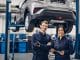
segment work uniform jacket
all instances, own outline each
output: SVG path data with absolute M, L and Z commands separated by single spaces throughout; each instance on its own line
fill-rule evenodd
M 55 60 L 70 60 L 70 55 L 73 54 L 74 51 L 73 48 L 72 40 L 71 40 L 65 36 L 63 36 L 61 40 L 59 40 L 61 39 L 56 36 L 52 38 L 52 48 L 53 48 L 57 51 L 53 53 L 55 54 Z M 64 51 L 64 55 L 63 56 L 58 53 L 63 50 Z
M 33 60 L 48 60 L 48 55 L 50 47 L 51 46 L 47 46 L 47 43 L 51 41 L 51 39 L 49 35 L 45 33 L 46 34 L 43 34 L 40 32 L 33 34 L 32 39 L 33 51 Z M 38 41 L 40 43 L 40 47 L 37 47 L 36 44 Z

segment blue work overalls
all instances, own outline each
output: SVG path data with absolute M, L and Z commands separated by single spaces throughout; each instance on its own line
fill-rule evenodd
M 55 60 L 70 60 L 70 54 L 72 54 L 74 52 L 73 47 L 72 40 L 69 39 L 65 36 L 64 35 L 60 41 L 60 37 L 59 39 L 56 35 L 52 40 L 53 40 L 52 44 L 52 48 L 53 48 L 57 51 L 53 54 L 55 54 Z M 60 51 L 64 50 L 62 51 L 64 51 L 64 55 L 63 56 L 58 53 Z
M 50 47 L 51 46 L 47 46 L 47 43 L 51 41 L 51 39 L 49 35 L 45 33 L 44 35 L 40 32 L 33 34 L 32 39 L 33 43 L 32 41 L 33 47 L 33 60 L 48 60 L 48 55 Z M 38 41 L 40 43 L 40 47 L 37 47 L 33 45 Z

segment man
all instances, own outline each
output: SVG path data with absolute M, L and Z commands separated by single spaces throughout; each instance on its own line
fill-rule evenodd
M 32 42 L 33 46 L 33 60 L 48 60 L 48 55 L 51 44 L 50 40 L 51 42 L 51 40 L 49 35 L 45 33 L 47 32 L 46 31 L 48 27 L 48 21 L 42 21 L 40 25 L 40 31 L 37 33 L 33 34 L 32 38 L 33 44 Z

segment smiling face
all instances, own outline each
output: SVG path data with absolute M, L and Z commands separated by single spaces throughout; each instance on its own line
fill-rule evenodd
M 63 27 L 59 27 L 58 30 L 58 35 L 59 37 L 63 37 L 64 35 L 64 28 Z
M 44 32 L 47 30 L 48 26 L 48 22 L 47 21 L 43 21 L 40 25 L 40 30 Z

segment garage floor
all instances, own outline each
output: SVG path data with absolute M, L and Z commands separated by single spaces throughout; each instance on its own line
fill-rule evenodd
M 32 58 L 33 54 L 31 53 L 15 53 L 14 56 L 14 60 L 32 60 Z M 49 60 L 54 60 L 54 55 L 50 54 L 49 56 Z M 0 60 L 4 60 L 4 56 L 6 56 L 4 54 L 0 54 Z M 73 57 L 74 55 L 71 56 L 72 59 L 70 60 L 77 60 L 79 59 L 74 59 Z M 10 58 L 11 58 L 12 54 L 10 54 Z M 10 59 L 10 60 L 11 60 L 12 59 Z

